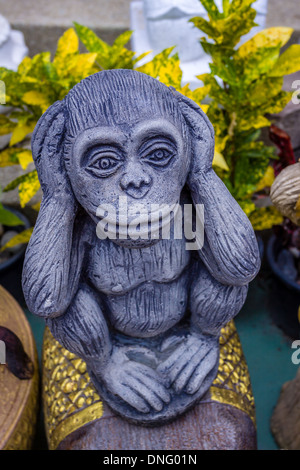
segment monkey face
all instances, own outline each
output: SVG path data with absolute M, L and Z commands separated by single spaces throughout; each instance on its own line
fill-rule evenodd
M 165 204 L 171 207 L 179 201 L 181 191 L 185 182 L 189 166 L 189 159 L 187 149 L 181 133 L 174 124 L 165 118 L 159 117 L 152 119 L 140 120 L 136 123 L 113 126 L 96 127 L 85 130 L 77 136 L 73 148 L 72 164 L 69 169 L 69 175 L 73 190 L 77 199 L 93 220 L 97 221 L 96 213 L 99 206 L 112 205 L 119 217 L 125 214 L 119 214 L 119 207 L 120 198 L 126 198 L 127 219 L 129 224 L 137 212 L 136 207 L 143 205 L 148 216 L 153 206 Z M 117 214 L 117 231 L 119 228 L 119 219 Z M 129 247 L 128 241 L 122 243 Z

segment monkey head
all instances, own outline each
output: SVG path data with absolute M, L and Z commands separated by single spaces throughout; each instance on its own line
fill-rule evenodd
M 66 97 L 66 107 L 69 118 L 69 128 L 67 134 L 66 144 L 70 149 L 65 155 L 65 162 L 68 175 L 76 199 L 95 221 L 98 206 L 106 207 L 108 203 L 116 209 L 117 235 L 116 242 L 132 246 L 153 243 L 151 239 L 136 240 L 128 239 L 120 241 L 119 236 L 123 226 L 120 222 L 120 198 L 126 198 L 127 210 L 127 223 L 131 221 L 141 203 L 145 209 L 146 223 L 151 210 L 151 206 L 165 204 L 170 208 L 179 201 L 181 191 L 186 181 L 190 159 L 188 132 L 186 124 L 178 108 L 178 103 L 172 91 L 164 85 L 150 77 L 141 73 L 125 70 L 117 70 L 95 74 L 76 86 Z M 155 216 L 152 210 L 152 221 Z
M 151 216 L 151 223 L 158 223 L 159 230 L 164 223 L 164 213 L 161 209 L 162 203 L 167 209 L 168 220 L 175 216 L 172 207 L 178 207 L 181 192 L 189 174 L 191 161 L 191 130 L 181 109 L 182 105 L 189 107 L 194 103 L 187 98 L 153 78 L 140 72 L 129 70 L 111 70 L 97 73 L 88 77 L 74 87 L 61 102 L 54 103 L 42 117 L 35 130 L 33 137 L 33 154 L 44 193 L 51 191 L 58 192 L 61 185 L 56 182 L 49 184 L 49 168 L 53 168 L 53 174 L 61 173 L 68 182 L 68 191 L 97 224 L 99 220 L 99 208 L 104 208 L 108 205 L 114 209 L 116 234 L 115 242 L 129 247 L 140 246 L 147 246 L 159 240 L 148 237 L 148 224 Z M 201 135 L 210 134 L 203 141 L 203 159 L 206 160 L 207 147 L 209 147 L 209 161 L 212 157 L 213 132 L 210 123 L 198 107 Z M 141 215 L 140 224 L 141 236 L 138 240 L 120 236 L 126 230 L 138 211 Z M 126 199 L 126 209 L 120 207 L 120 198 Z M 103 210 L 101 214 L 109 221 L 111 216 Z M 43 128 L 46 135 L 45 139 L 41 138 Z M 44 172 L 44 166 L 48 166 L 48 170 Z M 125 214 L 126 222 L 122 222 Z M 152 209 L 161 206 L 156 210 Z

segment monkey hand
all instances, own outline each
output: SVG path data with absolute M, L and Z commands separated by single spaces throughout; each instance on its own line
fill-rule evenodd
M 49 109 L 38 123 L 35 130 L 32 144 L 32 148 L 35 164 L 43 192 L 45 196 L 54 197 L 63 203 L 73 198 L 75 200 L 65 166 L 64 157 L 64 149 L 62 141 L 64 134 L 64 116 L 60 109 L 60 102 L 57 102 Z
M 118 396 L 127 403 L 140 412 L 147 413 L 153 409 L 156 411 L 161 411 L 166 403 L 170 403 L 170 395 L 163 383 L 163 379 L 161 375 L 154 370 L 153 368 L 129 358 L 131 350 L 131 347 L 114 347 L 111 357 L 102 373 L 102 379 L 109 391 L 113 394 Z M 152 359 L 154 358 L 149 356 L 150 352 L 144 348 L 139 348 L 141 354 L 145 354 L 148 358 Z
M 198 391 L 206 377 L 216 364 L 219 356 L 219 343 L 217 338 L 208 337 L 195 333 L 191 333 L 187 336 L 183 337 L 173 336 L 166 339 L 160 348 L 162 352 L 172 349 L 172 351 L 166 360 L 159 365 L 157 369 L 163 376 L 167 376 L 170 384 L 178 394 L 183 390 L 187 393 L 192 395 Z

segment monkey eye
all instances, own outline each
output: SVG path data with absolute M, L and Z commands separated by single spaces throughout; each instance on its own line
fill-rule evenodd
M 157 148 L 148 153 L 143 157 L 143 161 L 155 166 L 162 167 L 166 166 L 174 156 L 174 151 L 172 151 L 166 148 L 160 147 L 162 148 Z
M 97 150 L 91 152 L 89 160 L 90 160 L 90 164 L 88 165 L 87 170 L 97 176 L 101 177 L 105 177 L 109 176 L 115 172 L 119 168 L 123 161 L 123 159 L 114 151 L 106 150 Z

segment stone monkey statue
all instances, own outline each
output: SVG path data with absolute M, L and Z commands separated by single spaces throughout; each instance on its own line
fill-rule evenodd
M 34 314 L 44 317 L 53 335 L 64 347 L 85 360 L 92 380 L 103 399 L 119 414 L 134 422 L 156 424 L 172 419 L 192 406 L 209 388 L 217 373 L 219 352 L 219 336 L 221 328 L 240 311 L 246 297 L 248 284 L 258 272 L 260 261 L 256 238 L 248 218 L 212 169 L 214 142 L 213 128 L 202 110 L 191 100 L 147 75 L 131 70 L 112 70 L 97 73 L 85 79 L 74 87 L 63 100 L 53 104 L 40 119 L 33 134 L 32 145 L 33 155 L 43 192 L 41 208 L 26 254 L 23 275 L 23 288 L 28 307 Z M 170 239 L 99 239 L 96 233 L 97 209 L 101 203 L 117 206 L 118 198 L 126 196 L 129 210 L 139 201 L 148 207 L 152 203 L 205 205 L 204 245 L 197 250 L 186 250 L 186 239 L 176 239 L 172 231 Z M 122 231 L 122 223 L 117 219 L 117 234 Z

